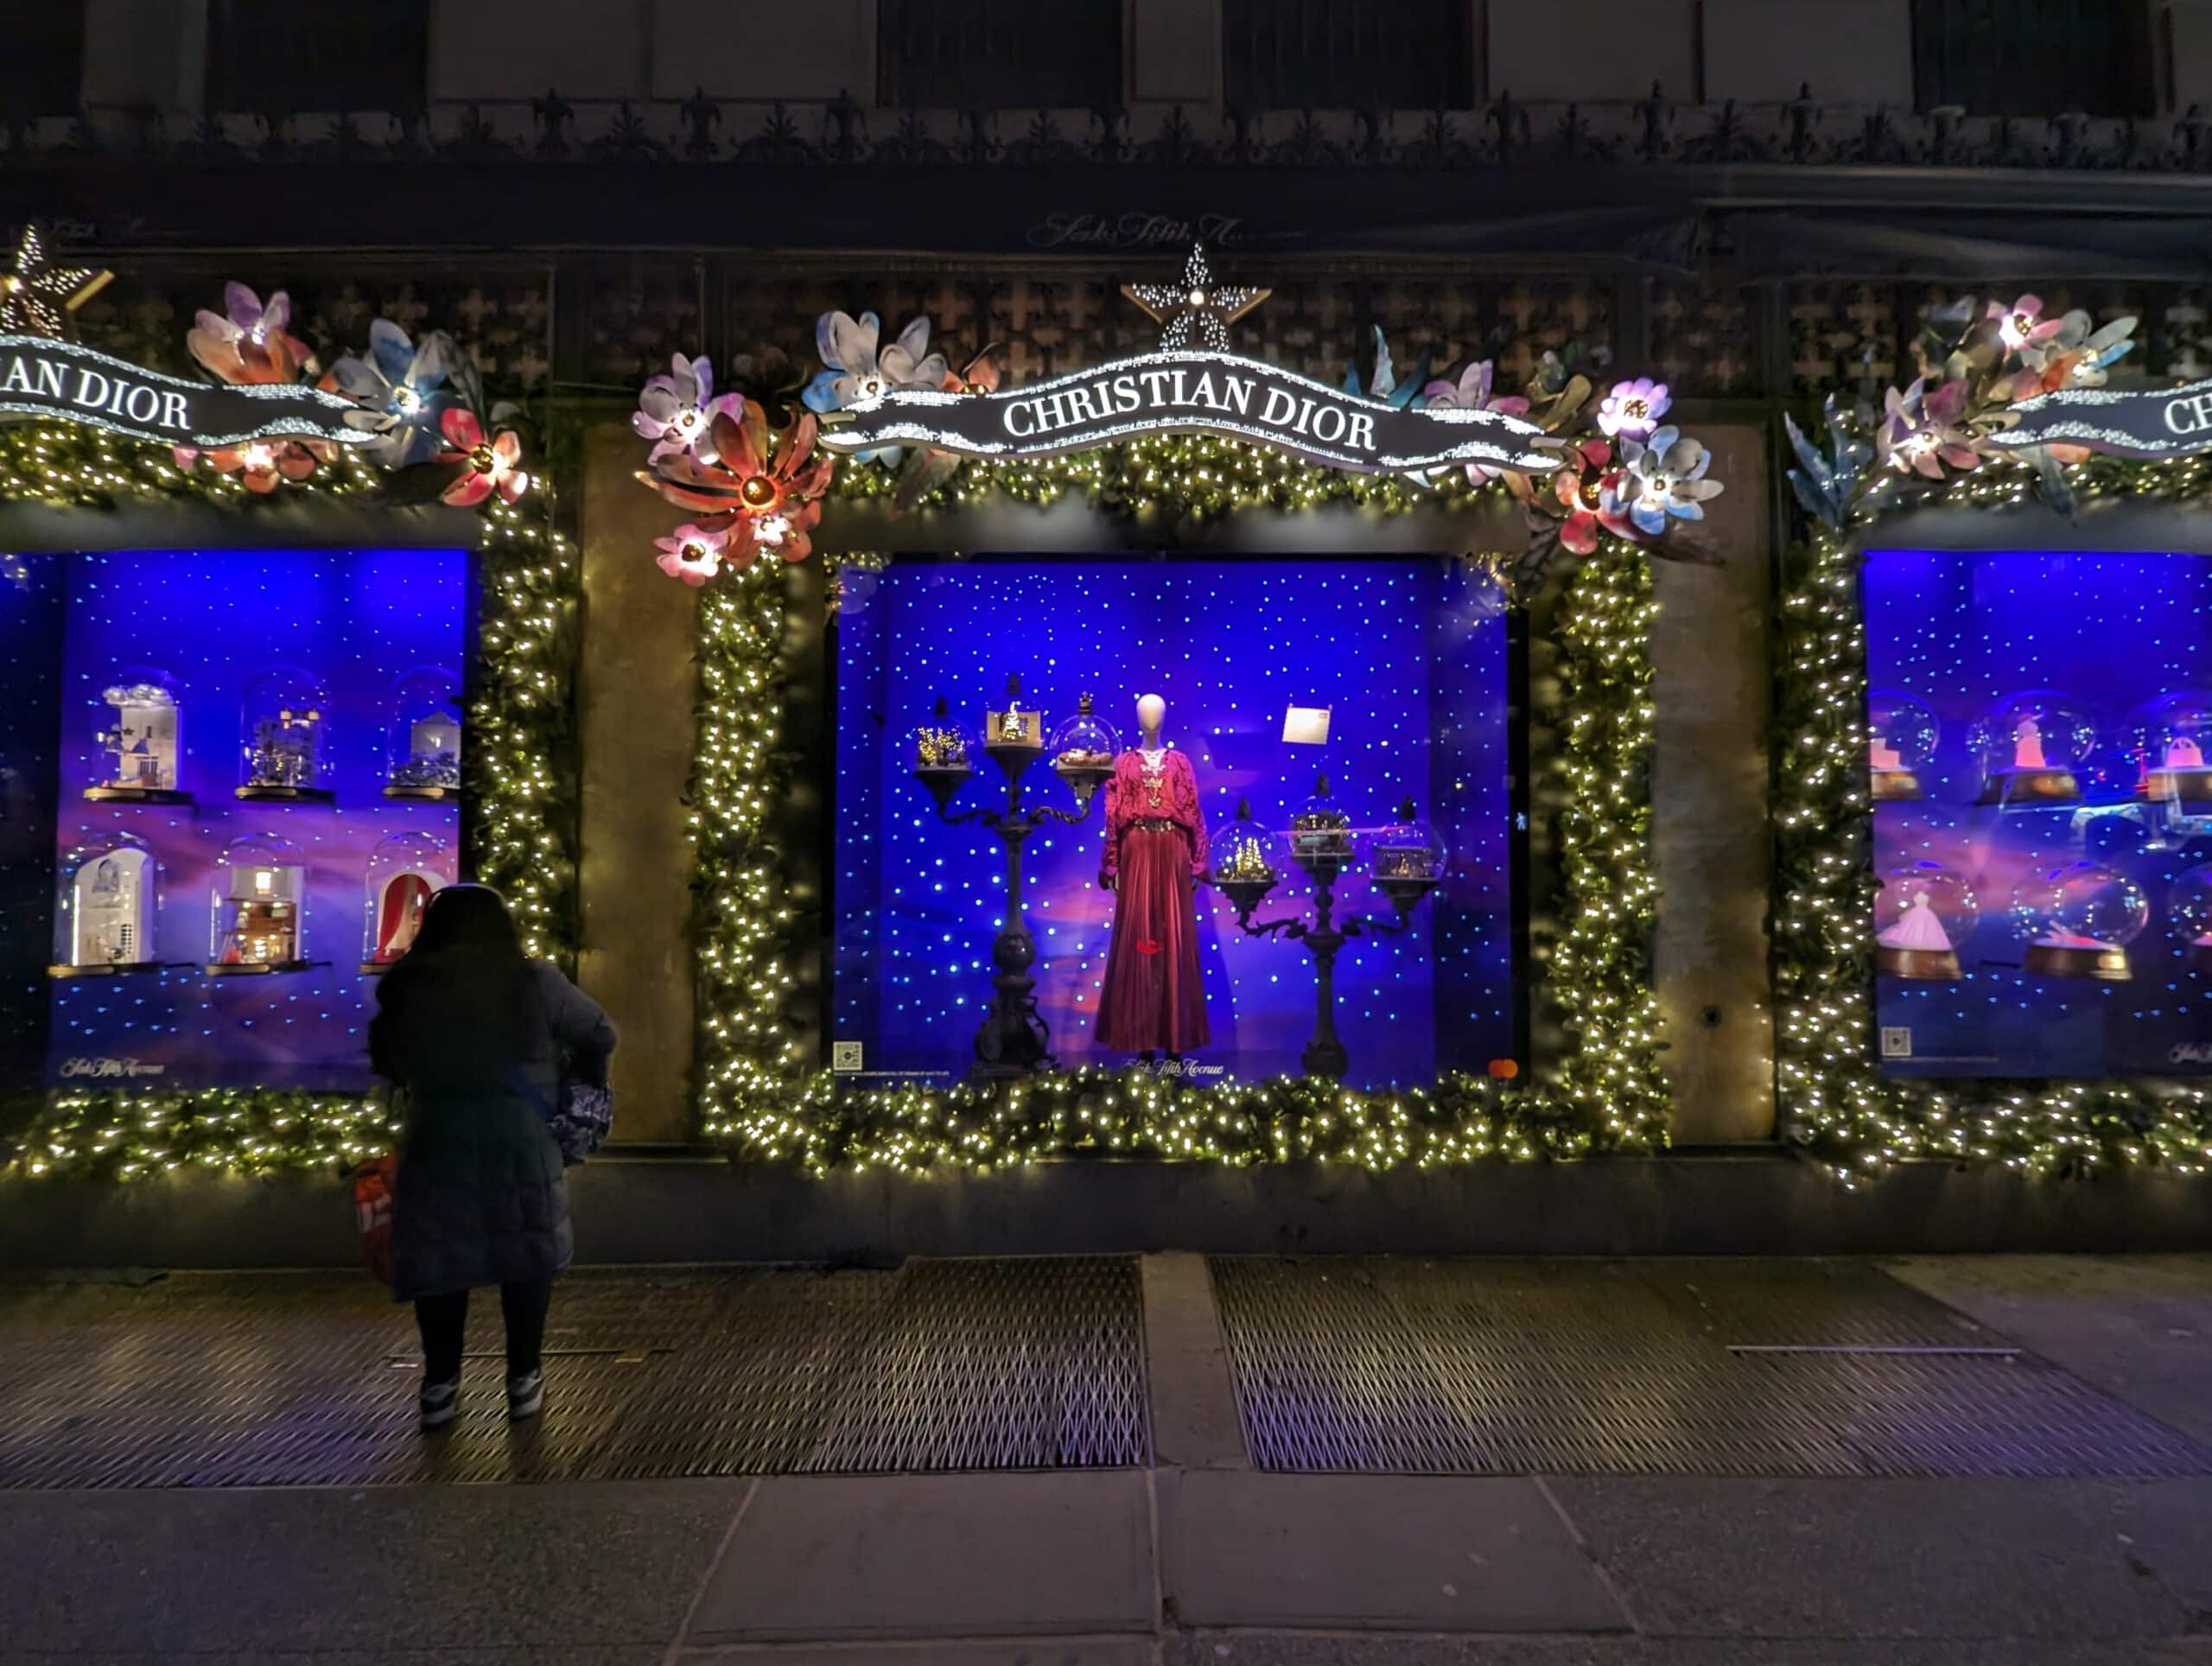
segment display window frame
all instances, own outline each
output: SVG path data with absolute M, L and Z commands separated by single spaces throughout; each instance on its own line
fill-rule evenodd
M 1827 1160 L 1847 1179 L 1901 1160 L 1993 1162 L 2043 1172 L 2076 1173 L 2150 1162 L 2196 1170 L 2212 1158 L 2212 1082 L 2152 1074 L 2055 1078 L 1974 1075 L 1904 1076 L 1881 1071 L 1874 986 L 1875 803 L 1867 745 L 1866 622 L 1860 575 L 1868 552 L 1890 549 L 1966 554 L 2153 552 L 2212 560 L 2202 506 L 2212 500 L 2212 472 L 2202 461 L 2098 456 L 2068 467 L 2071 517 L 2033 499 L 2028 469 L 2000 461 L 1931 488 L 1898 493 L 1853 517 L 1847 527 L 1822 526 L 1794 551 L 1780 618 L 1779 734 L 1775 757 L 1777 874 L 1773 962 L 1778 1016 L 1777 1094 L 1784 1139 Z

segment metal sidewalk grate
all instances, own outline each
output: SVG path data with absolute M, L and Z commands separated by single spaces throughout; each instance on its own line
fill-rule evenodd
M 900 1272 L 702 1271 L 570 1274 L 558 1286 L 546 1339 L 553 1383 L 541 1417 L 515 1427 L 505 1421 L 498 1300 L 484 1292 L 471 1307 L 461 1420 L 427 1441 L 412 1427 L 419 1361 L 410 1315 L 359 1275 L 175 1275 L 141 1288 L 98 1283 L 0 1284 L 0 1488 L 365 1485 L 667 1477 L 878 1467 L 988 1468 L 1144 1464 L 1149 1457 L 1137 1275 L 1130 1261 L 913 1263 Z
M 1633 1473 L 1732 1476 L 2196 1475 L 2212 1473 L 2212 1453 L 1872 1268 L 1859 1262 L 1432 1262 L 1360 1259 L 1298 1261 L 1220 1256 L 1210 1262 L 1247 1446 L 1258 1466 L 1273 1470 L 1453 1473 Z

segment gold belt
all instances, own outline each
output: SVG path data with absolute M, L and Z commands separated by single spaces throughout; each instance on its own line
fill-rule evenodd
M 1162 817 L 1139 817 L 1128 823 L 1133 830 L 1141 830 L 1160 831 L 1178 830 L 1180 824 L 1171 818 Z

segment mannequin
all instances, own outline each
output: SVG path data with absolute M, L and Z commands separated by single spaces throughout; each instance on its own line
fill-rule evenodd
M 1111 943 L 1095 1033 L 1100 1045 L 1151 1061 L 1160 1050 L 1173 1059 L 1209 1040 L 1198 954 L 1195 887 L 1206 878 L 1207 843 L 1194 772 L 1187 755 L 1169 747 L 1161 737 L 1167 708 L 1162 696 L 1147 693 L 1137 701 L 1139 745 L 1121 754 L 1106 786 L 1105 839 L 1099 882 L 1116 898 Z

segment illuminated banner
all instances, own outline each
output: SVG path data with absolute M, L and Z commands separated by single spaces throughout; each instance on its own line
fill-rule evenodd
M 2068 388 L 2028 398 L 2010 408 L 2018 423 L 1986 436 L 1990 445 L 2014 451 L 2049 443 L 2069 444 L 2120 455 L 2141 458 L 2172 457 L 2212 450 L 2212 379 L 2172 388 L 2120 390 L 2101 387 Z
M 360 409 L 351 399 L 300 385 L 220 385 L 181 378 L 134 365 L 73 343 L 35 335 L 0 334 L 0 412 L 66 420 L 155 442 L 215 448 L 281 437 L 317 439 L 351 445 L 372 442 L 375 433 L 346 425 L 346 414 Z
M 1523 416 L 1474 409 L 1394 407 L 1251 359 L 1224 352 L 1166 350 L 1127 358 L 1020 388 L 981 394 L 906 388 L 880 392 L 842 409 L 820 433 L 823 446 L 842 453 L 915 442 L 964 456 L 988 459 L 1050 456 L 1150 433 L 1208 431 L 1274 448 L 1326 465 L 1353 471 L 1409 472 L 1471 461 L 1522 473 L 1546 473 L 1559 465 L 1556 442 Z

